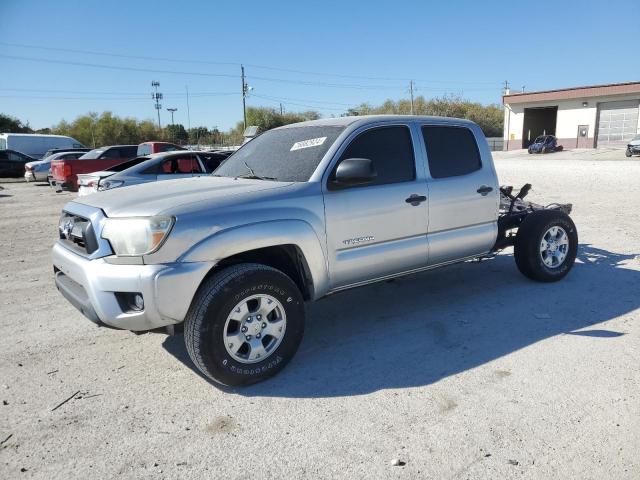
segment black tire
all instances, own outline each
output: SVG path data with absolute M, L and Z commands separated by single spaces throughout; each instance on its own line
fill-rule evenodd
M 184 322 L 184 339 L 189 356 L 196 366 L 205 376 L 218 383 L 229 386 L 245 386 L 265 380 L 282 370 L 295 354 L 303 337 L 305 318 L 305 308 L 301 293 L 294 282 L 286 275 L 280 271 L 264 265 L 247 263 L 230 266 L 221 270 L 213 275 L 202 284 L 195 295 Z M 254 363 L 243 363 L 236 360 L 229 354 L 225 346 L 223 334 L 226 320 L 234 307 L 245 298 L 262 293 L 272 297 L 279 301 L 286 314 L 286 326 L 285 333 L 280 343 L 264 360 Z
M 631 157 L 632 155 L 631 151 L 629 150 L 631 149 L 627 149 L 625 152 L 625 156 L 627 157 Z
M 577 253 L 578 243 L 578 236 L 576 227 L 571 218 L 566 214 L 557 210 L 541 210 L 529 214 L 524 220 L 518 230 L 515 241 L 514 253 L 516 264 L 521 273 L 530 279 L 542 282 L 549 282 L 558 281 L 568 274 L 574 264 Z M 557 225 L 566 231 L 569 243 L 566 256 L 563 262 L 557 267 L 548 267 L 543 261 L 540 251 L 540 247 L 543 237 L 548 230 Z
M 528 148 L 528 153 L 531 154 L 533 153 L 531 149 L 532 148 Z

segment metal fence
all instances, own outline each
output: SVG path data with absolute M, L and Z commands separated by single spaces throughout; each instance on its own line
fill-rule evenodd
M 486 138 L 488 144 L 491 151 L 502 151 L 504 147 L 504 139 L 501 137 L 490 137 Z

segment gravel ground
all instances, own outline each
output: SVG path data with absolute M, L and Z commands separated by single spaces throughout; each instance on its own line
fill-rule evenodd
M 580 234 L 579 260 L 571 274 L 559 284 L 537 284 L 519 275 L 510 252 L 488 262 L 464 264 L 339 294 L 308 306 L 308 330 L 298 355 L 280 375 L 268 382 L 238 391 L 220 391 L 197 374 L 188 360 L 181 335 L 142 334 L 96 328 L 64 300 L 53 288 L 49 255 L 59 211 L 72 194 L 54 194 L 46 185 L 5 184 L 0 196 L 0 478 L 342 478 L 590 478 L 637 479 L 640 475 L 640 276 L 640 161 L 555 160 L 549 157 L 520 158 L 512 153 L 496 162 L 502 183 L 534 183 L 531 199 L 543 203 L 567 201 L 575 203 L 574 218 Z

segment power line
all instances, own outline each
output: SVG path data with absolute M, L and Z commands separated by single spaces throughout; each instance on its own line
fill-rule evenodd
M 195 72 L 142 68 L 100 64 L 92 63 L 57 60 L 33 57 L 25 57 L 0 54 L 0 58 L 5 58 L 23 61 L 29 61 L 43 63 L 63 64 L 77 66 L 96 68 L 131 71 L 147 73 L 157 73 L 211 77 L 232 78 L 237 79 L 237 75 L 217 73 Z M 253 76 L 250 78 L 271 82 L 306 85 L 311 86 L 321 86 L 339 88 L 372 89 L 385 90 L 398 88 L 391 86 L 365 85 L 353 84 L 338 84 L 297 80 Z
M 0 98 L 17 99 L 32 99 L 55 100 L 85 100 L 83 101 L 92 100 L 119 101 L 134 102 L 140 101 L 141 102 L 148 102 L 148 99 L 144 98 L 137 98 L 125 97 L 121 98 L 115 97 L 68 97 L 64 96 L 60 97 L 54 96 L 23 95 L 0 95 Z
M 23 44 L 3 42 L 0 42 L 0 45 L 23 48 L 39 49 L 49 51 L 55 51 L 91 55 L 99 55 L 120 58 L 124 58 L 140 60 L 165 61 L 184 63 L 194 63 L 220 65 L 236 66 L 240 63 L 232 62 L 221 62 L 197 60 L 174 59 L 163 57 L 154 57 L 101 52 L 86 50 L 51 47 Z
M 0 87 L 0 91 L 12 91 L 34 93 L 32 92 L 41 93 L 58 93 L 80 95 L 113 95 L 146 97 L 149 93 L 145 92 L 125 92 L 103 91 L 88 91 L 66 90 L 44 89 L 20 88 L 6 88 Z M 195 96 L 214 96 L 237 95 L 237 92 L 193 92 L 188 95 Z M 187 94 L 183 92 L 172 92 L 164 94 L 173 96 L 182 97 L 186 96 Z
M 0 57 L 17 60 L 39 62 L 70 65 L 97 68 L 121 70 L 148 73 L 162 73 L 169 74 L 190 75 L 210 77 L 214 77 L 237 78 L 237 75 L 196 72 L 189 72 L 169 70 L 151 69 L 110 65 L 68 61 L 56 60 L 44 58 L 15 56 L 0 54 Z
M 276 97 L 268 95 L 262 95 L 252 94 L 252 96 L 273 100 L 277 100 L 279 102 L 294 104 L 290 102 L 303 102 L 310 103 L 325 104 L 337 106 L 351 107 L 354 104 L 350 103 L 342 103 L 326 101 L 318 100 L 305 99 L 286 97 Z
M 346 108 L 324 107 L 318 107 L 318 105 L 312 105 L 300 103 L 285 101 L 283 103 L 283 99 L 277 98 L 275 97 L 265 96 L 257 94 L 252 94 L 252 97 L 260 98 L 269 101 L 273 102 L 277 104 L 282 103 L 289 105 L 293 105 L 307 108 L 316 109 L 320 108 L 320 109 L 344 112 Z
M 242 63 L 234 62 L 224 62 L 203 60 L 181 59 L 162 57 L 120 54 L 114 53 L 75 49 L 42 46 L 4 42 L 0 42 L 0 45 L 22 48 L 38 49 L 49 51 L 56 51 L 88 55 L 98 55 L 119 58 L 123 58 L 141 60 L 162 61 L 178 63 L 233 66 L 238 67 Z M 246 67 L 291 73 L 339 78 L 345 78 L 380 81 L 391 81 L 406 82 L 411 78 L 370 76 L 301 70 L 295 69 L 248 63 L 245 63 Z M 432 79 L 417 79 L 416 81 L 423 83 L 458 84 L 463 85 L 494 85 L 498 82 L 490 81 L 475 81 Z

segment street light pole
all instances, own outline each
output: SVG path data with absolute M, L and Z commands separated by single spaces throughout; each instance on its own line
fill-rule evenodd
M 175 108 L 167 108 L 167 112 L 168 110 L 171 114 L 171 124 L 174 125 L 174 112 L 175 112 L 179 109 Z

